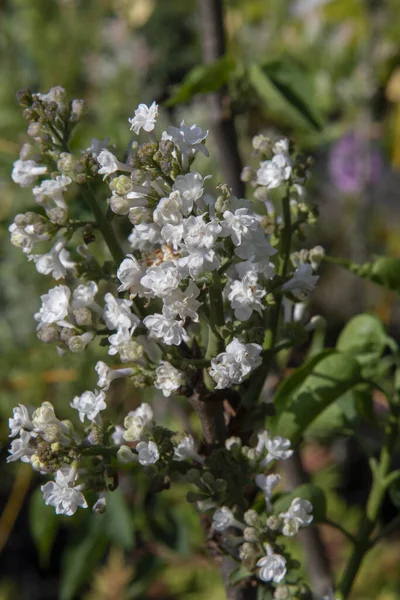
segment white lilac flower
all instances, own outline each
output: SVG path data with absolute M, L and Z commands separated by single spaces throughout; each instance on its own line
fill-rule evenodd
M 286 536 L 292 536 L 296 534 L 300 527 L 305 527 L 311 524 L 313 519 L 312 510 L 312 505 L 309 501 L 299 498 L 295 498 L 292 502 L 287 512 L 281 513 L 278 515 L 283 521 L 282 533 Z
M 247 260 L 239 262 L 234 265 L 237 275 L 242 279 L 247 275 L 254 275 L 256 276 L 261 275 L 268 280 L 273 278 L 275 274 L 276 270 L 274 264 L 270 262 L 269 257 L 267 257 L 256 262 L 254 261 L 254 257 L 252 257 Z
M 111 330 L 121 328 L 130 329 L 132 333 L 140 321 L 138 317 L 132 313 L 130 309 L 132 302 L 128 300 L 124 299 L 115 298 L 111 293 L 107 293 L 104 297 L 105 305 L 102 316 L 107 328 Z
M 137 341 L 132 338 L 132 330 L 124 327 L 119 327 L 116 333 L 108 337 L 109 345 L 108 354 L 112 356 L 118 353 L 122 362 L 129 362 L 136 361 L 143 356 L 143 348 Z
M 304 300 L 310 292 L 314 290 L 319 277 L 312 274 L 314 273 L 311 264 L 305 263 L 297 268 L 294 273 L 292 279 L 283 284 L 282 289 L 284 291 L 291 292 L 294 296 L 300 300 Z
M 198 216 L 190 216 L 184 221 L 183 238 L 184 243 L 189 252 L 201 248 L 211 249 L 214 246 L 216 241 L 222 230 L 221 225 L 214 219 L 207 223 L 204 220 L 204 215 Z
M 257 262 L 263 260 L 264 260 L 273 255 L 278 251 L 269 244 L 267 237 L 260 226 L 258 229 L 254 230 L 252 234 L 249 238 L 243 237 L 240 245 L 235 248 L 235 254 L 243 260 L 247 260 L 251 258 Z
M 170 318 L 175 317 L 177 314 L 184 321 L 188 318 L 195 322 L 199 322 L 199 317 L 197 313 L 198 308 L 201 306 L 201 302 L 196 299 L 201 292 L 193 280 L 190 280 L 188 286 L 185 290 L 177 289 L 167 296 L 163 298 L 163 314 Z
M 69 516 L 73 515 L 76 511 L 78 507 L 87 508 L 87 503 L 81 491 L 82 487 L 80 485 L 74 486 L 76 479 L 76 469 L 65 466 L 56 472 L 55 481 L 50 481 L 41 487 L 45 504 L 55 507 L 57 514 L 61 514 Z
M 41 255 L 32 255 L 28 256 L 28 260 L 34 262 L 38 273 L 46 275 L 51 274 L 54 279 L 57 280 L 65 277 L 68 269 L 73 269 L 76 264 L 70 260 L 70 252 L 64 248 L 66 241 L 65 239 L 60 239 L 48 253 Z
M 79 417 L 82 423 L 85 418 L 91 421 L 95 421 L 99 414 L 99 412 L 107 408 L 105 401 L 106 394 L 103 391 L 95 390 L 96 392 L 86 391 L 80 396 L 75 396 L 73 400 L 70 404 L 72 408 L 76 409 L 79 413 Z
M 136 295 L 142 288 L 140 281 L 144 273 L 142 268 L 135 257 L 132 255 L 127 255 L 120 265 L 117 271 L 117 276 L 121 283 L 118 289 L 119 292 L 129 290 L 132 295 Z
M 169 295 L 177 289 L 181 281 L 181 277 L 176 265 L 172 262 L 163 262 L 161 265 L 148 268 L 145 275 L 141 278 L 140 282 L 144 289 L 143 293 L 145 296 L 162 298 Z
M 16 160 L 14 164 L 11 176 L 14 182 L 23 187 L 27 187 L 33 184 L 37 179 L 41 175 L 45 174 L 48 167 L 37 164 L 34 160 Z
M 169 223 L 163 226 L 161 230 L 161 236 L 165 242 L 172 245 L 175 250 L 178 249 L 183 236 L 184 230 L 183 222 L 176 225 Z
M 180 175 L 176 178 L 172 190 L 179 192 L 181 200 L 181 208 L 182 212 L 186 217 L 190 214 L 193 208 L 193 204 L 197 202 L 203 195 L 204 187 L 203 189 L 204 179 L 198 172 L 190 172 L 184 175 Z
M 41 296 L 42 304 L 39 313 L 34 314 L 34 318 L 41 323 L 51 324 L 52 323 L 62 324 L 63 320 L 68 316 L 69 308 L 69 302 L 71 293 L 69 287 L 62 285 L 51 288 L 48 293 Z
M 260 226 L 260 218 L 254 214 L 253 214 L 246 208 L 238 208 L 233 214 L 230 210 L 223 213 L 223 221 L 221 221 L 222 230 L 221 235 L 225 237 L 230 236 L 234 245 L 237 246 L 241 245 L 243 238 L 249 239 Z
M 194 124 L 187 127 L 183 119 L 179 128 L 171 126 L 168 127 L 167 132 L 169 137 L 178 147 L 182 154 L 192 156 L 197 151 L 201 151 L 206 156 L 210 156 L 205 146 L 201 142 L 205 140 L 208 134 L 208 129 L 205 133 L 201 128 Z
M 24 405 L 21 404 L 17 407 L 13 408 L 13 417 L 8 421 L 11 432 L 8 437 L 13 437 L 19 434 L 21 429 L 32 430 L 33 426 L 28 410 Z
M 41 241 L 47 241 L 50 237 L 49 232 L 44 229 L 43 233 L 35 233 L 35 227 L 31 225 L 28 225 L 24 227 L 19 226 L 14 222 L 8 228 L 11 235 L 10 238 L 11 243 L 16 247 L 20 248 L 24 253 L 29 254 L 37 243 Z
M 133 228 L 132 232 L 128 238 L 128 240 L 132 249 L 141 250 L 148 250 L 157 244 L 159 244 L 162 240 L 160 227 L 155 223 L 139 223 Z
M 274 143 L 272 150 L 275 155 L 277 154 L 281 154 L 288 157 L 289 155 L 289 140 L 286 138 L 281 138 Z
M 123 427 L 119 425 L 117 425 L 114 430 L 111 436 L 112 440 L 114 444 L 119 446 L 123 444 L 124 440 L 123 436 L 126 430 L 125 427 Z
M 190 249 L 188 254 L 179 259 L 178 262 L 179 267 L 183 276 L 189 275 L 194 278 L 198 277 L 205 271 L 212 271 L 218 269 L 222 265 L 219 257 L 214 250 L 206 248 L 197 248 L 195 249 Z
M 228 528 L 232 526 L 244 529 L 244 525 L 236 520 L 231 510 L 228 507 L 224 506 L 215 511 L 213 518 L 212 526 L 216 531 L 221 532 Z
M 139 443 L 136 447 L 136 451 L 138 452 L 138 459 L 140 464 L 144 466 L 148 466 L 153 464 L 158 461 L 160 456 L 159 451 L 157 445 L 153 441 L 145 442 L 144 441 Z
M 260 568 L 259 573 L 259 577 L 262 581 L 267 582 L 273 581 L 274 583 L 278 583 L 282 581 L 286 574 L 286 561 L 284 557 L 278 554 L 274 554 L 272 548 L 269 544 L 265 544 L 267 555 L 258 560 L 257 565 Z
M 130 442 L 134 442 L 140 440 L 145 431 L 146 426 L 143 420 L 140 416 L 128 415 L 124 421 L 124 425 L 125 429 L 122 435 L 123 440 Z
M 114 379 L 126 377 L 133 376 L 134 370 L 130 368 L 120 369 L 112 369 L 102 361 L 98 361 L 96 364 L 95 369 L 98 375 L 98 379 L 97 386 L 103 390 L 103 391 L 107 391 L 109 388 L 111 383 Z
M 66 209 L 67 207 L 66 203 L 63 197 L 63 192 L 67 191 L 67 186 L 71 184 L 72 180 L 69 176 L 61 175 L 53 179 L 45 180 L 41 182 L 40 186 L 34 187 L 32 191 L 35 196 L 36 201 L 39 205 L 43 205 L 47 209 L 51 207 L 48 204 L 48 200 L 52 200 L 58 208 Z
M 257 183 L 271 189 L 279 187 L 283 182 L 289 180 L 292 172 L 291 162 L 289 157 L 283 154 L 276 154 L 271 160 L 265 161 L 260 163 L 260 167 L 257 171 Z
M 109 175 L 119 170 L 122 171 L 132 171 L 132 169 L 127 165 L 121 162 L 107 149 L 103 149 L 96 158 L 97 161 L 101 167 L 98 172 L 101 175 L 103 175 L 103 180 Z
M 251 371 L 261 365 L 262 361 L 260 354 L 262 349 L 260 345 L 256 344 L 243 344 L 235 337 L 230 344 L 226 347 L 226 351 L 220 354 L 215 358 L 211 360 L 211 367 L 209 370 L 210 375 L 217 384 L 216 389 L 223 389 L 232 385 L 241 383 L 246 375 Z
M 177 225 L 181 222 L 183 218 L 181 210 L 182 203 L 179 192 L 174 191 L 167 197 L 161 198 L 153 214 L 153 219 L 155 223 L 161 227 L 167 224 Z
M 279 484 L 281 477 L 277 474 L 263 475 L 265 474 L 258 474 L 255 479 L 256 484 L 262 491 L 264 495 L 267 507 L 267 510 L 271 510 L 271 506 L 270 501 L 272 494 L 273 489 Z
M 183 321 L 176 320 L 172 318 L 169 318 L 161 314 L 157 313 L 146 317 L 143 321 L 144 324 L 150 332 L 152 336 L 162 340 L 166 345 L 180 345 L 183 339 L 186 338 L 186 333 L 183 327 Z
M 73 309 L 87 308 L 98 311 L 101 310 L 99 306 L 95 301 L 95 297 L 98 291 L 98 285 L 93 281 L 91 281 L 87 284 L 80 284 L 74 291 L 72 295 L 72 300 L 71 305 Z
M 261 314 L 264 307 L 261 300 L 266 294 L 266 291 L 258 284 L 256 275 L 251 273 L 244 276 L 242 280 L 235 280 L 229 284 L 229 290 L 228 298 L 234 311 L 235 318 L 241 321 L 245 321 L 249 319 L 254 311 L 255 311 Z
M 33 436 L 32 432 L 26 431 L 23 429 L 21 429 L 19 438 L 15 439 L 11 442 L 11 446 L 9 450 L 10 456 L 7 457 L 7 462 L 13 462 L 19 460 L 26 463 L 30 462 L 31 456 L 35 453 L 35 449 L 30 446 L 30 441 Z
M 142 129 L 147 132 L 150 132 L 154 130 L 156 121 L 158 116 L 158 106 L 155 101 L 149 107 L 145 104 L 141 103 L 135 111 L 134 113 L 134 117 L 128 119 L 131 125 L 131 129 L 135 134 L 139 134 L 140 130 Z
M 46 401 L 41 404 L 39 408 L 34 411 L 32 417 L 32 421 L 33 427 L 36 432 L 41 432 L 46 426 L 60 423 L 59 419 L 55 416 L 54 407 L 50 402 Z
M 290 449 L 290 440 L 280 436 L 276 436 L 271 438 L 268 437 L 265 441 L 265 448 L 267 451 L 267 455 L 261 463 L 262 467 L 266 466 L 274 460 L 285 460 L 293 454 L 293 450 Z
M 161 390 L 164 396 L 168 397 L 174 392 L 178 390 L 181 386 L 183 382 L 183 373 L 171 365 L 168 361 L 162 361 L 159 366 L 155 369 L 156 379 L 154 385 L 157 389 Z
M 196 450 L 194 439 L 191 435 L 187 434 L 181 439 L 174 449 L 174 453 L 173 460 L 179 461 L 183 461 L 188 459 L 192 459 L 202 464 L 205 460 L 201 457 L 200 457 Z

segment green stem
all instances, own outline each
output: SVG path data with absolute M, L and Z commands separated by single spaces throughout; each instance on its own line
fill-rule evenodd
M 362 562 L 371 545 L 370 538 L 378 520 L 382 502 L 388 483 L 388 476 L 397 439 L 398 433 L 398 418 L 396 414 L 391 414 L 386 425 L 384 444 L 381 451 L 379 463 L 372 467 L 373 480 L 370 494 L 368 499 L 365 518 L 364 517 L 356 538 L 356 543 L 348 564 L 338 585 L 338 598 L 344 600 L 348 597 Z
M 84 188 L 84 196 L 87 203 L 94 216 L 105 241 L 113 258 L 117 264 L 121 263 L 124 257 L 124 253 L 118 241 L 111 224 L 107 219 L 105 214 L 99 205 L 92 191 L 87 184 Z
M 336 529 L 342 533 L 352 544 L 356 544 L 356 538 L 348 531 L 341 525 L 335 521 L 331 520 L 332 519 L 325 518 L 323 522 L 325 524 L 330 526 L 331 527 Z

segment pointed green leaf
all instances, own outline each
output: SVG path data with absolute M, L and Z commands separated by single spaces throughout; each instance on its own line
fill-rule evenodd
M 361 314 L 354 317 L 346 326 L 341 333 L 336 346 L 339 351 L 350 354 L 362 365 L 378 360 L 382 354 L 387 344 L 388 337 L 382 323 L 376 316 L 368 314 Z

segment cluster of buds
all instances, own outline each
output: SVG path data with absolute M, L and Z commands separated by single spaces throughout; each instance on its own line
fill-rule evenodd
M 136 387 L 153 387 L 167 397 L 174 393 L 211 404 L 233 396 L 239 403 L 255 377 L 259 378 L 270 356 L 267 340 L 278 335 L 279 320 L 293 322 L 300 299 L 302 306 L 318 281 L 317 269 L 323 252 L 317 248 L 291 255 L 291 239 L 311 219 L 312 211 L 305 202 L 303 187 L 309 165 L 284 138 L 272 141 L 258 135 L 252 143 L 260 165 L 255 169 L 245 168 L 242 177 L 253 189 L 258 204 L 233 196 L 229 186 L 218 185 L 214 196 L 204 191 L 208 177 L 191 169 L 198 153 L 209 155 L 205 144 L 208 132 L 182 121 L 179 127 L 169 127 L 157 138 L 158 105 L 140 104 L 130 122 L 134 135 L 147 137 L 142 143 L 132 141 L 125 158 L 120 160 L 109 148 L 109 140 L 96 140 L 76 158 L 69 150 L 70 134 L 85 110 L 82 101 L 67 102 L 62 88 L 53 88 L 47 95 L 22 92 L 19 97 L 29 123 L 28 133 L 38 144 L 38 151 L 26 144 L 13 168 L 12 179 L 23 187 L 31 186 L 40 212 L 18 215 L 10 228 L 12 242 L 22 248 L 39 272 L 63 281 L 41 297 L 42 305 L 35 315 L 39 339 L 56 344 L 59 354 L 82 351 L 97 337 L 116 363 L 96 362 L 97 388 L 74 398 L 70 405 L 78 412 L 80 426 L 58 420 L 48 402 L 31 415 L 26 407 L 15 408 L 10 424 L 13 437 L 9 460 L 23 460 L 44 473 L 52 473 L 56 478 L 42 487 L 45 501 L 67 516 L 88 505 L 82 491 L 91 488 L 101 494 L 94 510 L 104 510 L 105 474 L 124 463 L 145 469 L 162 490 L 177 471 L 198 488 L 187 495 L 199 510 L 213 511 L 213 528 L 220 534 L 230 527 L 242 530 L 239 558 L 265 582 L 279 586 L 284 579 L 289 559 L 276 541 L 278 535 L 290 536 L 312 521 L 310 504 L 297 497 L 285 513 L 274 514 L 272 491 L 279 482 L 279 475 L 265 472 L 291 455 L 290 441 L 262 430 L 250 444 L 248 430 L 235 429 L 235 437 L 207 440 L 198 447 L 191 435 L 171 431 L 154 423 L 152 407 L 146 403 L 128 413 L 121 426 L 105 426 L 100 413 L 107 410 L 107 392 L 115 378 L 126 378 Z M 94 234 L 101 233 L 113 259 L 100 264 L 88 248 Z M 93 215 L 93 222 L 73 220 L 76 194 L 81 193 Z M 117 240 L 110 217 L 133 227 L 126 240 Z M 265 496 L 265 512 L 259 515 L 254 508 L 257 485 Z M 53 246 L 42 254 L 32 254 L 34 246 L 51 241 Z M 251 428 L 260 430 L 260 419 L 254 418 Z M 108 190 L 108 204 L 101 199 Z M 242 493 L 250 486 L 254 493 Z

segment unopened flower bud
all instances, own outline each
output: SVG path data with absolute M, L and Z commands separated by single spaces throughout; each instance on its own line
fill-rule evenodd
M 309 252 L 309 257 L 312 265 L 314 269 L 316 269 L 323 259 L 325 255 L 325 251 L 323 247 L 319 245 L 312 248 Z
M 33 101 L 32 94 L 31 90 L 28 88 L 26 88 L 22 90 L 17 92 L 16 96 L 19 104 L 22 108 L 29 108 L 32 104 Z
M 91 310 L 86 307 L 82 307 L 84 308 L 80 308 L 73 310 L 73 314 L 75 319 L 78 326 L 90 326 L 92 323 L 92 315 Z
M 277 531 L 281 528 L 282 524 L 282 520 L 277 516 L 276 515 L 272 515 L 268 517 L 267 522 L 267 527 L 273 531 Z
M 129 416 L 125 418 L 124 423 L 126 430 L 123 435 L 124 440 L 131 442 L 138 441 L 143 432 L 144 426 L 143 420 L 141 417 Z
M 247 525 L 251 527 L 254 527 L 259 528 L 261 524 L 260 517 L 258 513 L 253 509 L 250 509 L 244 513 L 244 520 Z
M 42 342 L 47 343 L 53 343 L 58 340 L 58 327 L 54 324 L 43 324 L 37 331 L 37 336 Z
M 129 221 L 134 225 L 142 224 L 142 222 L 146 222 L 150 221 L 151 212 L 148 208 L 144 207 L 134 207 L 129 210 L 128 217 Z
M 119 195 L 124 196 L 131 192 L 133 188 L 133 183 L 130 177 L 124 175 L 120 175 L 112 180 L 110 184 L 110 189 L 114 192 Z
M 186 481 L 189 483 L 196 484 L 199 482 L 200 478 L 200 474 L 198 470 L 196 469 L 189 469 L 186 474 L 185 477 Z
M 74 170 L 77 164 L 75 157 L 71 154 L 65 152 L 60 154 L 60 157 L 57 163 L 57 167 L 60 172 L 64 174 L 68 174 L 69 175 L 74 173 Z
M 69 327 L 62 327 L 60 330 L 59 334 L 60 336 L 60 340 L 66 343 L 67 343 L 70 337 L 74 336 L 74 329 L 73 329 Z
M 242 445 L 242 440 L 238 437 L 233 436 L 225 440 L 225 448 L 229 451 L 231 451 L 235 449 L 240 449 Z
M 289 600 L 291 597 L 290 589 L 287 585 L 281 584 L 279 584 L 276 588 L 274 594 L 274 600 Z
M 239 558 L 244 562 L 248 563 L 256 559 L 259 553 L 258 549 L 252 544 L 248 542 L 244 542 L 241 546 L 239 550 Z
M 268 198 L 268 188 L 264 186 L 258 186 L 254 191 L 254 197 L 257 201 L 261 202 L 265 202 Z
M 259 542 L 260 539 L 258 530 L 253 527 L 246 527 L 243 532 L 243 535 L 246 542 L 255 543 Z
M 95 335 L 91 332 L 87 332 L 79 336 L 75 335 L 70 337 L 67 342 L 68 347 L 70 351 L 75 353 L 82 352 L 93 339 Z
M 85 113 L 87 109 L 85 102 L 81 99 L 74 99 L 71 104 L 71 111 L 70 120 L 73 122 L 78 122 L 82 117 Z
M 252 142 L 253 149 L 257 152 L 265 152 L 269 149 L 271 144 L 271 140 L 267 137 L 261 134 L 260 134 L 253 137 Z
M 203 483 L 208 486 L 210 487 L 214 487 L 215 483 L 215 479 L 211 472 L 207 471 L 205 471 L 202 476 L 201 478 Z
M 138 458 L 137 457 L 127 445 L 121 445 L 117 453 L 117 460 L 122 464 L 127 464 L 135 462 L 137 462 Z
M 250 182 L 252 179 L 254 174 L 252 169 L 250 167 L 246 166 L 242 169 L 241 176 L 241 180 L 244 182 Z
M 110 209 L 116 214 L 121 215 L 128 215 L 130 207 L 131 204 L 128 199 L 124 196 L 117 195 L 113 195 L 109 200 Z
M 68 219 L 68 212 L 64 209 L 60 207 L 55 207 L 46 211 L 48 217 L 50 221 L 56 224 L 61 226 L 66 224 Z
M 93 506 L 93 512 L 97 514 L 104 514 L 107 510 L 107 502 L 105 496 L 100 496 L 99 498 Z
M 46 441 L 51 444 L 58 443 L 62 436 L 60 425 L 55 423 L 54 424 L 50 423 L 43 428 L 40 433 L 41 437 Z

